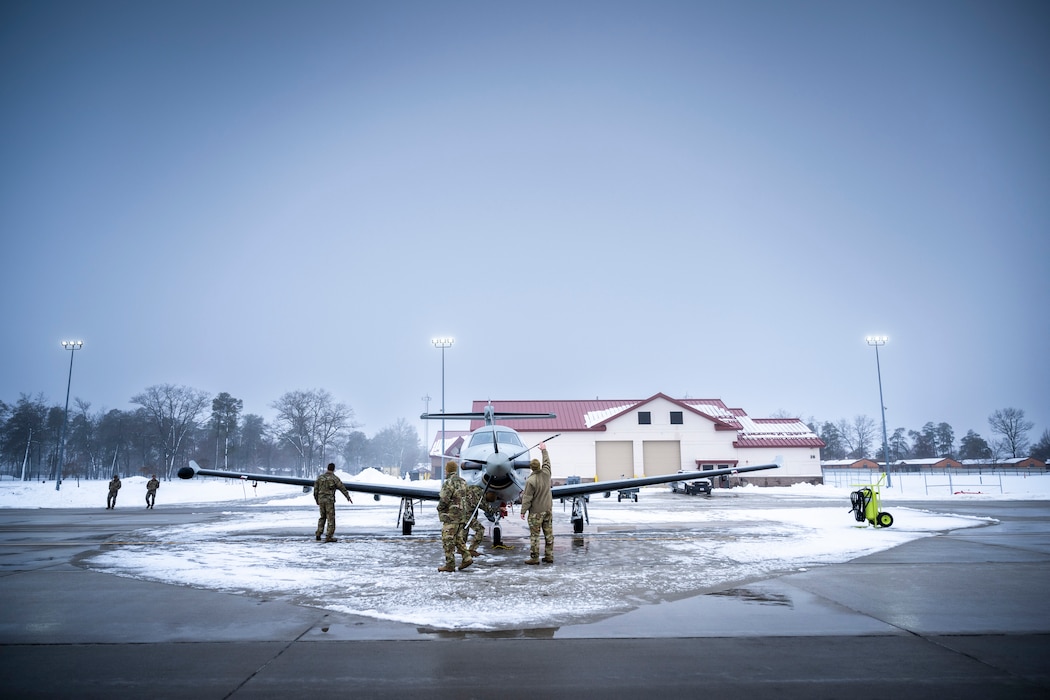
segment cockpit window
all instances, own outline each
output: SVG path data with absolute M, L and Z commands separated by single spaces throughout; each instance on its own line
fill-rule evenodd
M 506 444 L 521 447 L 523 446 L 517 434 L 510 432 L 497 432 L 497 439 L 500 444 Z
M 496 431 L 497 441 L 499 445 L 507 445 L 519 447 L 524 447 L 516 433 L 508 431 Z M 491 432 L 487 431 L 473 434 L 469 446 L 472 447 L 479 445 L 491 445 L 492 441 Z

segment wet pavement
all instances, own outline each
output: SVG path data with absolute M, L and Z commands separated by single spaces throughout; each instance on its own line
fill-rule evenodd
M 655 691 L 679 698 L 704 693 L 727 698 L 881 696 L 904 698 L 1046 698 L 1050 692 L 1050 674 L 1045 663 L 1050 646 L 1050 502 L 910 503 L 916 509 L 996 519 L 995 525 L 942 532 L 843 563 L 756 574 L 693 594 L 677 592 L 656 602 L 630 587 L 621 592 L 628 605 L 566 624 L 498 630 L 438 629 L 346 613 L 305 603 L 296 595 L 208 590 L 119 576 L 86 568 L 118 534 L 162 523 L 187 528 L 223 519 L 222 508 L 174 508 L 149 514 L 87 511 L 0 511 L 0 673 L 7 697 L 169 697 L 218 698 L 293 697 L 319 692 L 387 698 L 417 691 L 433 697 L 577 697 L 581 694 L 628 698 Z M 652 547 L 650 535 L 629 546 L 623 531 L 585 533 L 586 551 L 600 550 L 618 536 L 615 549 Z M 639 564 L 627 554 L 606 559 L 604 573 L 615 579 L 621 567 Z M 482 582 L 475 605 L 500 603 L 485 596 Z M 819 500 L 794 504 L 819 509 L 828 505 Z M 352 535 L 385 543 L 386 535 Z M 566 547 L 573 538 L 558 534 Z

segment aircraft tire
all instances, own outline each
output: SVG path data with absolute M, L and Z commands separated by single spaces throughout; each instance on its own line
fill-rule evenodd
M 402 521 L 402 535 L 411 535 L 412 531 L 412 523 L 406 521 Z
M 494 527 L 492 533 L 493 546 L 498 547 L 502 545 L 502 535 L 500 527 Z
M 583 532 L 583 527 L 584 523 L 582 519 L 575 519 L 571 522 L 573 522 L 573 531 L 575 534 L 579 534 Z

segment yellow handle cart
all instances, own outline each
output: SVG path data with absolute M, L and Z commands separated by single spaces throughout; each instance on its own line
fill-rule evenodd
M 876 484 L 864 485 L 850 494 L 851 504 L 851 509 L 857 522 L 867 522 L 876 527 L 890 527 L 893 523 L 893 518 L 891 514 L 881 510 L 881 497 L 880 488 L 887 475 L 882 474 Z

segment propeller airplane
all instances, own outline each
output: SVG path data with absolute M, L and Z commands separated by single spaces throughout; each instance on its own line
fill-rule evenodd
M 481 486 L 486 494 L 495 494 L 495 514 L 486 516 L 492 521 L 492 540 L 495 547 L 502 544 L 501 518 L 506 517 L 506 507 L 520 499 L 530 470 L 530 451 L 537 446 L 526 446 L 518 432 L 506 426 L 497 424 L 496 420 L 555 418 L 555 414 L 511 413 L 496 412 L 490 404 L 482 413 L 423 413 L 420 419 L 433 420 L 484 420 L 485 424 L 472 432 L 466 439 L 459 455 L 443 455 L 444 459 L 459 462 L 461 475 L 468 484 Z M 574 533 L 581 533 L 588 519 L 586 505 L 588 495 L 674 482 L 779 468 L 779 459 L 776 463 L 700 471 L 551 486 L 553 499 L 572 501 L 571 518 Z M 400 497 L 399 520 L 403 535 L 410 535 L 416 522 L 414 502 L 439 500 L 439 485 L 386 484 L 345 481 L 347 488 L 352 491 L 371 494 L 378 500 L 380 496 Z M 192 459 L 189 466 L 178 470 L 179 478 L 188 479 L 196 476 L 227 478 L 303 486 L 305 491 L 313 486 L 314 479 L 202 469 Z

